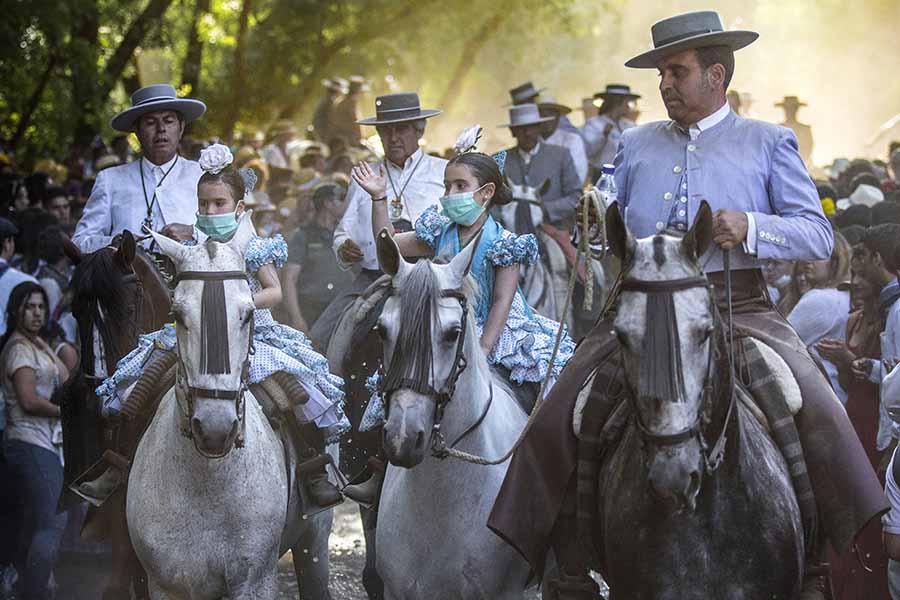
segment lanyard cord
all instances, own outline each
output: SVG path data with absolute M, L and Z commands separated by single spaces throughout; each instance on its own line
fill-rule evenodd
M 384 159 L 386 173 L 392 189 L 397 199 L 402 202 L 403 200 L 403 193 L 411 181 L 418 167 L 424 158 L 424 151 L 414 166 L 408 178 L 401 188 L 399 193 L 398 193 L 391 176 L 387 159 Z
M 165 180 L 177 164 L 179 156 L 176 153 L 175 161 L 164 174 L 161 180 L 157 184 L 153 195 L 152 200 L 148 200 L 144 178 L 143 169 L 143 164 L 144 158 L 142 157 L 139 162 L 139 166 L 141 178 L 142 189 L 147 211 L 146 221 L 149 227 L 152 215 L 152 210 L 156 203 L 157 197 L 156 190 Z

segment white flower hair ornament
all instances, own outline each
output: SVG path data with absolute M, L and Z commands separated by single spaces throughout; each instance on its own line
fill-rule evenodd
M 477 124 L 464 130 L 457 139 L 454 145 L 454 150 L 457 155 L 467 153 L 476 150 L 477 144 L 481 137 L 483 129 L 480 125 Z
M 229 148 L 223 144 L 215 143 L 200 151 L 199 165 L 204 172 L 208 172 L 215 175 L 219 173 L 233 162 L 234 158 Z

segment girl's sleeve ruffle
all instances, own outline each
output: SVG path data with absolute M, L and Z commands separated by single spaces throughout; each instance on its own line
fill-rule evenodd
M 423 241 L 431 247 L 436 248 L 437 242 L 446 227 L 450 224 L 450 220 L 446 217 L 440 214 L 437 206 L 431 206 L 422 213 L 416 222 L 415 229 L 416 237 Z
M 536 237 L 532 234 L 526 234 L 517 236 L 505 230 L 502 235 L 493 242 L 484 256 L 496 267 L 506 267 L 515 264 L 523 264 L 527 266 L 533 263 L 538 259 L 539 253 Z
M 288 248 L 286 242 L 281 234 L 277 234 L 270 238 L 254 237 L 248 246 L 245 256 L 246 265 L 249 272 L 254 273 L 258 271 L 262 266 L 272 263 L 276 268 L 280 268 L 286 263 L 288 256 Z

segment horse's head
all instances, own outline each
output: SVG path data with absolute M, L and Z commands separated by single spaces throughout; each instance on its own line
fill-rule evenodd
M 253 323 L 254 303 L 245 270 L 244 254 L 253 234 L 249 213 L 245 213 L 233 238 L 227 244 L 211 241 L 195 246 L 185 246 L 159 234 L 153 234 L 159 246 L 174 263 L 176 271 L 172 310 L 176 323 L 178 365 L 175 391 L 182 417 L 182 431 L 193 440 L 196 450 L 204 456 L 212 458 L 225 456 L 235 444 L 239 444 L 244 415 L 244 395 L 248 382 Z
M 108 373 L 117 362 L 136 346 L 142 327 L 143 285 L 134 268 L 137 245 L 131 233 L 126 230 L 113 244 L 89 254 L 82 254 L 78 247 L 66 237 L 64 241 L 64 251 L 75 267 L 71 282 L 71 291 L 73 295 L 72 312 L 78 323 L 82 338 L 82 348 L 93 347 L 93 331 L 97 330 L 103 343 Z
M 513 201 L 500 207 L 501 219 L 506 227 L 518 234 L 535 233 L 537 229 L 545 220 L 546 212 L 541 199 L 550 187 L 550 179 L 545 180 L 540 186 L 535 188 L 526 184 L 520 185 L 512 183 L 507 178 L 507 184 L 512 191 Z
M 622 260 L 624 275 L 613 328 L 621 346 L 627 382 L 634 398 L 636 423 L 644 443 L 651 487 L 657 495 L 681 508 L 694 509 L 706 460 L 706 451 L 702 428 L 709 416 L 707 402 L 712 383 L 717 320 L 716 308 L 707 281 L 697 261 L 710 244 L 712 216 L 708 205 L 704 201 L 691 228 L 683 238 L 662 234 L 635 240 L 625 224 L 615 203 L 607 212 L 607 234 L 612 251 Z
M 477 348 L 474 325 L 468 317 L 468 304 L 471 294 L 466 280 L 478 241 L 474 240 L 447 264 L 436 264 L 427 260 L 419 260 L 414 266 L 405 261 L 392 237 L 383 229 L 376 243 L 379 261 L 383 270 L 392 276 L 393 293 L 385 304 L 376 328 L 383 341 L 385 370 L 382 383 L 387 419 L 384 429 L 384 449 L 392 464 L 409 468 L 421 463 L 430 447 L 433 429 L 440 421 L 444 407 L 452 398 L 458 377 L 465 365 L 464 355 Z

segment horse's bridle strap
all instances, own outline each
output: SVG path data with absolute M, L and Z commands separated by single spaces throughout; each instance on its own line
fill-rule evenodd
M 705 276 L 695 276 L 679 279 L 655 281 L 648 280 L 626 279 L 621 282 L 620 290 L 645 293 L 670 293 L 700 287 L 707 287 L 711 284 Z
M 188 389 L 192 396 L 220 400 L 237 400 L 243 389 L 235 390 L 212 389 L 189 386 Z
M 175 286 L 182 281 L 194 280 L 195 281 L 212 281 L 235 280 L 247 280 L 247 274 L 243 271 L 184 271 L 176 274 L 174 281 Z

